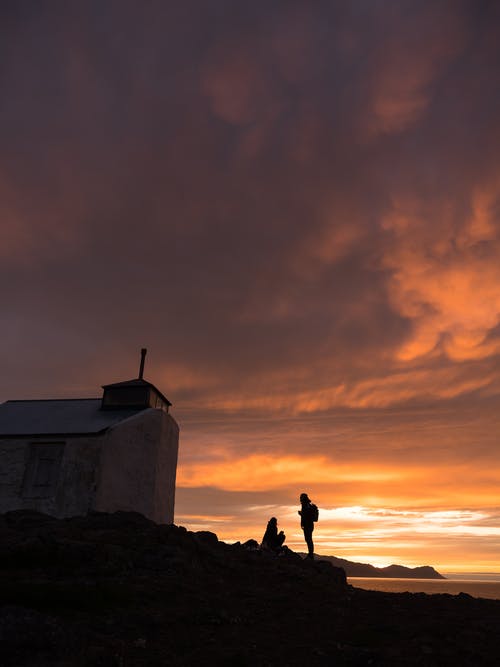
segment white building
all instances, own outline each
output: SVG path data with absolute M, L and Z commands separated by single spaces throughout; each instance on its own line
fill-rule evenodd
M 173 523 L 179 427 L 168 411 L 171 404 L 157 388 L 142 378 L 144 351 L 139 379 L 104 386 L 102 399 L 11 400 L 0 405 L 0 513 L 17 509 L 33 509 L 58 517 L 81 515 L 92 510 L 110 512 L 119 510 L 136 511 L 159 523 Z

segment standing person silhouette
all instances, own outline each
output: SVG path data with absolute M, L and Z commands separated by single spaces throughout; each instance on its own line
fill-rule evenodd
M 314 529 L 314 518 L 316 510 L 311 501 L 306 493 L 302 493 L 300 496 L 301 510 L 297 511 L 301 518 L 301 525 L 306 543 L 308 547 L 308 558 L 314 559 L 314 546 L 312 538 L 312 534 Z

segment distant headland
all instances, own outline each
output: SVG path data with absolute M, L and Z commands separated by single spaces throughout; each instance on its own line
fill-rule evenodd
M 385 567 L 379 568 L 369 564 L 354 562 L 333 556 L 328 556 L 320 555 L 319 559 L 328 561 L 333 565 L 344 569 L 347 577 L 388 578 L 427 579 L 447 579 L 431 566 L 423 566 L 411 568 L 395 564 Z

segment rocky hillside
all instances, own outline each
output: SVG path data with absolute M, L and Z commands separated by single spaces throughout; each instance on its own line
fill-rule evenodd
M 464 595 L 389 594 L 355 589 L 346 584 L 344 572 L 328 563 L 306 561 L 292 551 L 278 557 L 257 550 L 254 543 L 227 546 L 210 533 L 190 533 L 181 527 L 156 525 L 138 514 L 99 514 L 64 520 L 24 511 L 0 515 L 0 663 L 2 667 L 137 666 L 259 666 L 374 665 L 385 666 L 418 665 L 497 665 L 500 648 L 500 601 L 474 599 Z

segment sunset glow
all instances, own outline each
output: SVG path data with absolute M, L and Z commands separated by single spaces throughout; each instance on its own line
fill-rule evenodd
M 139 348 L 149 348 L 145 375 L 173 402 L 172 413 L 181 427 L 175 521 L 191 530 L 210 530 L 226 541 L 261 540 L 268 518 L 276 516 L 291 549 L 306 550 L 297 514 L 300 492 L 306 492 L 321 509 L 314 535 L 316 552 L 374 564 L 431 565 L 442 571 L 500 572 L 500 112 L 498 98 L 500 4 L 445 0 L 294 2 L 136 2 L 8 4 L 0 10 L 5 27 L 0 170 L 1 399 L 99 396 L 102 384 L 135 378 Z

